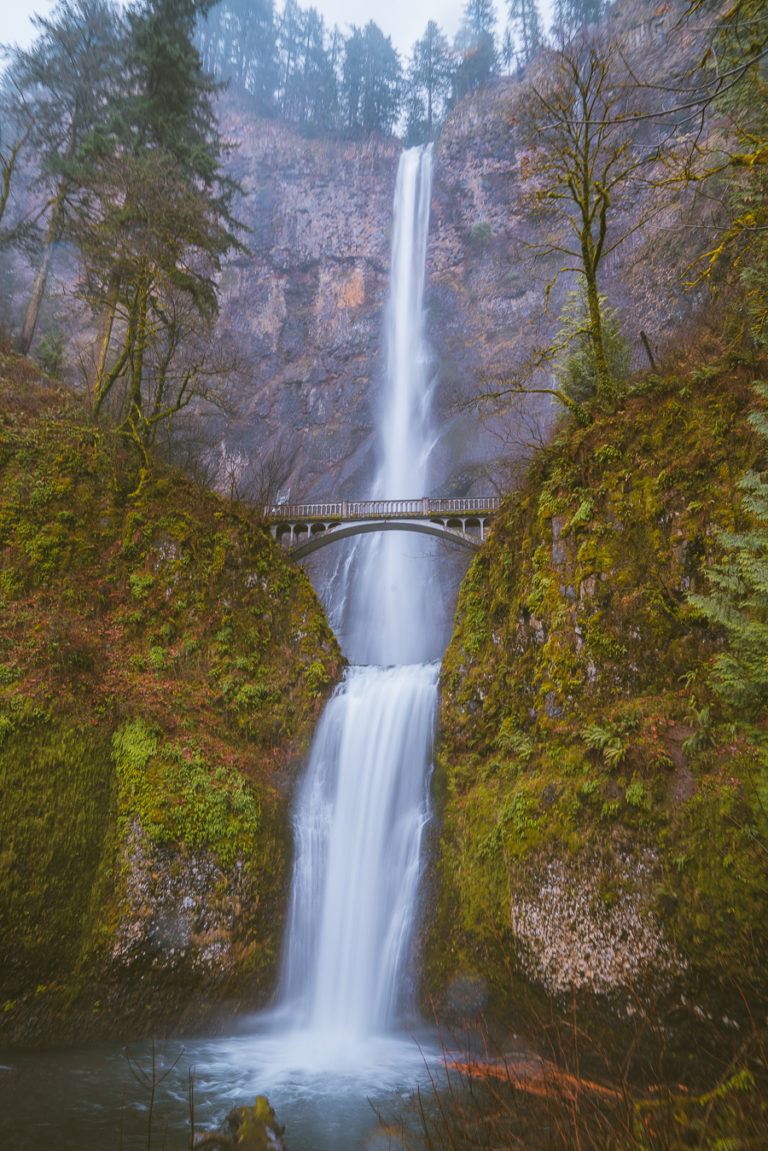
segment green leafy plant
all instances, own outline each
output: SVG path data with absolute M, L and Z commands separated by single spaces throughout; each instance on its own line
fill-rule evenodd
M 641 780 L 632 780 L 627 786 L 625 790 L 625 801 L 629 806 L 640 809 L 647 809 L 649 806 L 649 798 L 645 786 Z
M 693 733 L 682 743 L 682 749 L 685 755 L 690 758 L 702 752 L 715 745 L 717 741 L 714 729 L 714 718 L 708 705 L 697 708 L 694 700 L 691 700 L 691 712 L 685 718 L 686 722 L 693 728 Z
M 514 756 L 525 763 L 529 762 L 535 751 L 535 745 L 532 739 L 528 735 L 517 728 L 511 717 L 507 717 L 502 723 L 496 738 L 496 746 L 498 750 Z
M 563 348 L 555 367 L 555 377 L 560 388 L 574 403 L 583 404 L 594 398 L 597 388 L 597 372 L 590 333 L 589 315 L 583 293 L 579 291 L 571 291 L 568 295 L 560 317 L 561 324 L 557 343 Z M 603 338 L 608 369 L 614 381 L 619 382 L 626 378 L 630 362 L 630 350 L 622 335 L 617 313 L 608 304 L 604 297 L 600 297 L 603 325 Z
M 740 532 L 722 532 L 719 537 L 726 553 L 724 559 L 706 572 L 711 589 L 709 595 L 692 595 L 689 600 L 705 617 L 722 628 L 728 638 L 728 650 L 715 658 L 712 668 L 712 685 L 723 699 L 735 706 L 756 713 L 768 703 L 768 472 L 751 469 L 740 482 L 743 507 L 752 519 L 751 526 Z M 749 417 L 768 453 L 768 411 L 765 406 Z M 768 383 L 755 382 L 755 391 L 764 404 L 768 401 Z
M 591 724 L 582 731 L 582 738 L 585 744 L 592 750 L 600 752 L 606 764 L 611 767 L 615 767 L 619 765 L 625 760 L 628 748 L 614 725 L 602 727 L 596 724 Z

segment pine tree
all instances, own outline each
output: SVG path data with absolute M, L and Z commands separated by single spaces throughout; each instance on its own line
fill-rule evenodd
M 509 22 L 509 29 L 514 47 L 514 52 L 519 68 L 524 68 L 540 48 L 543 40 L 542 24 L 537 0 L 509 0 L 508 6 Z
M 303 9 L 293 0 L 287 0 L 279 26 L 279 49 L 281 82 L 279 100 L 282 117 L 296 124 L 317 129 L 326 129 L 334 126 L 338 118 L 338 83 L 332 53 L 334 46 L 332 37 L 330 49 L 326 45 L 325 23 L 322 16 L 316 8 Z
M 338 96 L 337 79 L 330 52 L 326 45 L 325 23 L 322 16 L 314 7 L 301 12 L 301 41 L 297 55 L 294 86 L 294 116 L 297 123 L 315 129 L 328 129 L 336 123 L 338 110 Z
M 495 36 L 496 16 L 493 0 L 467 0 L 460 28 L 455 41 L 455 48 L 461 59 L 453 76 L 453 100 L 457 99 L 468 92 L 480 88 L 498 73 L 498 55 Z
M 10 204 L 12 189 L 20 158 L 32 134 L 33 124 L 23 93 L 17 88 L 13 74 L 9 68 L 0 78 L 0 250 L 9 247 L 17 241 L 20 229 L 18 225 L 9 228 L 3 222 Z
M 60 0 L 49 18 L 33 17 L 39 35 L 29 49 L 13 49 L 10 66 L 15 86 L 24 99 L 27 128 L 25 137 L 38 162 L 38 188 L 47 205 L 43 254 L 35 276 L 18 345 L 21 352 L 28 352 L 35 334 L 54 248 L 66 233 L 70 214 L 70 200 L 76 190 L 66 170 L 84 138 L 102 121 L 109 96 L 120 76 L 123 45 L 117 12 L 110 0 Z
M 407 139 L 409 143 L 420 143 L 434 138 L 435 132 L 444 112 L 450 90 L 452 70 L 452 55 L 447 39 L 434 21 L 429 21 L 422 37 L 414 44 L 407 74 L 406 95 L 406 105 Z
M 502 41 L 501 58 L 506 74 L 510 74 L 512 70 L 512 65 L 516 58 L 515 46 L 509 25 L 505 29 Z
M 743 508 L 752 518 L 752 526 L 741 532 L 721 533 L 720 540 L 726 552 L 725 558 L 706 573 L 711 589 L 710 595 L 692 595 L 691 601 L 705 617 L 724 628 L 728 641 L 728 650 L 715 658 L 712 672 L 713 686 L 728 703 L 752 713 L 760 712 L 768 703 L 768 471 L 749 470 L 740 483 Z M 750 421 L 763 442 L 764 452 L 768 454 L 768 406 L 750 415 Z M 768 383 L 757 382 L 755 388 L 760 399 L 768 405 Z
M 94 390 L 96 410 L 117 397 L 123 433 L 143 454 L 154 439 L 158 425 L 188 403 L 199 387 L 202 368 L 184 357 L 194 334 L 205 337 L 217 312 L 216 275 L 227 252 L 237 245 L 230 205 L 237 188 L 222 172 L 222 149 L 211 101 L 214 85 L 205 73 L 193 37 L 200 6 L 193 0 L 146 0 L 129 11 L 130 36 L 123 90 L 113 101 L 109 126 L 92 134 L 76 155 L 73 175 L 80 183 L 78 240 L 83 258 L 85 289 L 89 301 L 102 315 L 101 347 Z
M 227 82 L 253 96 L 258 110 L 268 114 L 274 111 L 275 94 L 278 84 L 277 35 L 273 0 L 220 0 L 198 24 L 197 39 L 205 69 L 219 80 Z
M 391 133 L 400 114 L 403 91 L 403 76 L 399 57 L 389 38 L 371 20 L 364 29 L 354 27 L 346 42 L 342 74 L 343 99 L 347 126 L 353 134 Z
M 558 44 L 567 43 L 577 32 L 598 22 L 604 14 L 607 0 L 554 0 L 552 27 L 552 35 Z
M 557 353 L 554 363 L 554 377 L 562 393 L 576 405 L 585 405 L 592 402 L 597 392 L 597 376 L 591 337 L 589 311 L 583 290 L 575 289 L 568 293 L 560 315 L 560 326 L 557 338 Z M 624 380 L 629 372 L 631 360 L 630 350 L 622 335 L 618 314 L 601 295 L 599 299 L 606 359 L 611 379 Z
M 280 65 L 280 110 L 283 118 L 292 121 L 301 121 L 303 44 L 304 40 L 304 13 L 296 0 L 286 0 L 278 29 L 278 46 Z

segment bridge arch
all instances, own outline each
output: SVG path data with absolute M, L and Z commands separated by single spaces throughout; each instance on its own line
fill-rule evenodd
M 265 506 L 262 517 L 274 540 L 298 560 L 335 541 L 366 533 L 385 531 L 404 531 L 431 536 L 475 552 L 485 539 L 487 523 L 498 509 L 500 501 L 498 497 L 453 497 L 432 499 L 424 497 L 416 499 L 348 501 L 328 501 L 323 503 Z
M 290 548 L 290 554 L 297 559 L 301 559 L 324 547 L 340 540 L 372 532 L 393 531 L 408 532 L 435 537 L 473 552 L 479 549 L 480 539 L 475 539 L 463 533 L 460 527 L 455 528 L 428 520 L 419 521 L 387 519 L 374 519 L 357 521 L 340 525 L 329 524 L 326 528 L 319 525 L 311 525 L 320 530 L 310 531 L 308 525 L 296 525 L 304 530 L 295 545 Z

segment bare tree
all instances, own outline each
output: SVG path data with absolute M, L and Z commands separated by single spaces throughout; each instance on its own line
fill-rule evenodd
M 538 255 L 555 258 L 555 271 L 546 287 L 546 298 L 563 273 L 574 273 L 581 281 L 586 311 L 585 331 L 589 339 L 594 364 L 597 402 L 609 405 L 617 400 L 618 382 L 612 375 L 607 354 L 600 280 L 604 261 L 661 209 L 660 197 L 640 194 L 651 186 L 646 174 L 662 157 L 665 142 L 647 140 L 634 119 L 647 102 L 646 92 L 629 67 L 619 45 L 600 32 L 586 31 L 562 47 L 546 50 L 531 81 L 524 87 L 521 126 L 525 146 L 522 169 L 525 191 L 546 233 L 538 247 Z M 559 350 L 552 346 L 539 354 L 542 361 L 552 360 Z M 562 401 L 562 389 L 552 389 Z

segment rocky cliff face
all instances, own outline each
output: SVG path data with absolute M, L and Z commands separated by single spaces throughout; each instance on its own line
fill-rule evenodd
M 220 109 L 223 136 L 237 144 L 228 164 L 245 191 L 237 213 L 248 229 L 243 237 L 248 249 L 229 262 L 220 279 L 220 335 L 239 363 L 229 386 L 234 412 L 216 417 L 209 429 L 222 487 L 234 477 L 245 492 L 273 497 L 280 488 L 295 498 L 363 495 L 370 486 L 373 416 L 381 378 L 394 188 L 401 144 L 392 138 L 357 141 L 305 137 L 288 124 L 260 118 L 244 97 L 226 94 Z M 435 486 L 445 495 L 489 487 L 483 467 L 500 452 L 498 439 L 461 402 L 505 377 L 537 346 L 551 339 L 572 277 L 562 276 L 546 311 L 543 289 L 557 267 L 535 253 L 539 226 L 522 193 L 520 132 L 521 84 L 507 77 L 458 103 L 436 143 L 427 279 L 428 335 L 434 354 L 435 400 L 444 433 L 434 461 Z M 668 229 L 677 209 L 673 205 L 606 260 L 603 289 L 620 314 L 637 363 L 643 362 L 640 328 L 661 348 L 700 300 L 680 291 L 680 274 L 690 255 L 690 234 Z M 86 344 L 77 353 L 87 360 L 94 337 L 82 315 L 74 322 L 72 285 L 78 277 L 71 253 L 60 252 L 42 328 L 79 331 Z M 553 415 L 548 397 L 509 406 L 503 421 L 504 455 L 518 457 L 532 440 L 532 422 L 547 425 Z M 633 0 L 627 0 L 614 20 L 624 31 L 629 51 L 668 63 L 655 21 Z M 15 322 L 28 289 L 28 270 L 16 263 Z
M 288 125 L 256 119 L 247 106 L 229 102 L 222 111 L 225 134 L 240 142 L 231 164 L 246 193 L 240 212 L 249 229 L 249 252 L 230 264 L 222 280 L 222 331 L 240 351 L 244 364 L 234 392 L 241 416 L 219 428 L 226 453 L 246 468 L 265 453 L 279 456 L 269 478 L 296 497 L 364 493 L 369 485 L 374 405 L 381 378 L 393 197 L 400 144 L 395 140 L 344 141 L 304 138 Z M 437 487 L 446 495 L 489 486 L 483 470 L 499 452 L 498 431 L 502 430 L 505 456 L 519 457 L 554 417 L 549 397 L 529 397 L 509 407 L 492 435 L 476 413 L 468 414 L 463 401 L 504 379 L 558 331 L 560 310 L 576 277 L 561 274 L 545 307 L 545 286 L 559 269 L 558 257 L 541 257 L 541 242 L 548 230 L 526 196 L 521 177 L 525 164 L 520 125 L 526 96 L 518 80 L 506 78 L 464 99 L 452 112 L 436 144 L 427 280 L 428 336 L 434 355 L 435 401 L 443 430 L 433 467 Z M 702 301 L 696 292 L 683 292 L 680 286 L 690 249 L 674 226 L 682 206 L 671 194 L 653 190 L 660 202 L 650 221 L 603 261 L 602 289 L 618 315 L 636 367 L 647 366 L 640 331 L 660 351 Z M 665 67 L 663 28 L 631 1 L 614 18 L 631 58 Z M 629 222 L 618 203 L 612 214 L 612 238 L 623 233 Z M 648 207 L 634 202 L 634 214 Z M 543 371 L 537 384 L 549 383 Z
M 259 446 L 277 454 L 275 483 L 292 489 L 293 498 L 335 490 L 362 491 L 366 483 L 360 460 L 371 431 L 370 408 L 380 369 L 383 316 L 388 278 L 390 221 L 400 144 L 390 139 L 359 142 L 307 139 L 285 124 L 254 119 L 246 108 L 229 104 L 223 113 L 224 131 L 240 143 L 232 167 L 246 194 L 239 213 L 250 230 L 246 238 L 249 252 L 230 264 L 223 276 L 221 328 L 238 349 L 244 364 L 235 394 L 240 416 L 222 431 L 227 451 L 247 468 Z
M 240 415 L 220 428 L 225 454 L 248 473 L 260 451 L 279 455 L 269 480 L 295 496 L 365 493 L 370 481 L 374 405 L 383 370 L 383 348 L 394 190 L 400 147 L 398 141 L 374 139 L 364 142 L 306 139 L 286 124 L 254 119 L 246 107 L 229 103 L 222 114 L 226 133 L 240 142 L 232 167 L 245 191 L 240 214 L 249 228 L 248 252 L 229 265 L 223 277 L 221 331 L 240 351 L 244 365 L 233 391 Z M 506 110 L 517 86 L 510 83 L 459 106 L 436 147 L 427 277 L 428 332 L 435 359 L 436 401 L 444 427 L 442 450 L 435 471 L 443 492 L 467 492 L 491 449 L 472 416 L 456 416 L 457 402 L 472 391 L 476 379 L 486 373 L 501 374 L 536 302 L 536 293 L 514 259 L 517 181 L 509 176 L 516 152 Z

